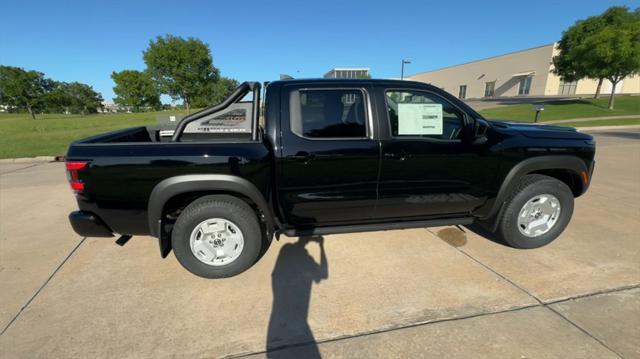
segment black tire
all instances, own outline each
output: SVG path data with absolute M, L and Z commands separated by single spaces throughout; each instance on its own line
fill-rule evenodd
M 172 244 L 175 255 L 181 265 L 193 274 L 206 278 L 222 278 L 236 275 L 250 268 L 257 260 L 262 248 L 263 234 L 256 213 L 246 202 L 231 196 L 222 195 L 218 196 L 208 196 L 197 200 L 187 206 L 179 216 L 172 231 Z M 236 224 L 242 233 L 244 241 L 244 245 L 240 254 L 235 260 L 228 264 L 217 266 L 209 265 L 199 260 L 192 252 L 190 246 L 190 237 L 192 232 L 197 225 L 210 218 L 221 218 L 226 219 Z
M 541 247 L 553 241 L 561 234 L 568 224 L 572 216 L 574 205 L 574 198 L 571 189 L 563 182 L 548 176 L 535 174 L 524 176 L 516 188 L 507 200 L 497 229 L 496 235 L 511 247 L 523 249 L 529 249 Z M 550 230 L 544 234 L 534 237 L 529 237 L 520 232 L 517 221 L 519 213 L 523 207 L 528 201 L 536 196 L 543 194 L 550 194 L 556 197 L 560 203 L 560 209 L 559 217 L 556 222 Z

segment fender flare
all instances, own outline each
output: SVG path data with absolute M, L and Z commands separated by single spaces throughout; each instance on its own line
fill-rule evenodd
M 539 156 L 526 159 L 513 166 L 504 179 L 493 203 L 479 211 L 478 216 L 482 220 L 486 220 L 496 216 L 500 212 L 503 205 L 509 195 L 519 183 L 521 178 L 532 172 L 543 170 L 551 170 L 556 169 L 563 170 L 567 170 L 574 173 L 578 178 L 582 178 L 581 173 L 589 174 L 586 163 L 579 157 L 565 155 L 567 156 Z M 582 194 L 586 189 L 587 184 L 582 183 Z M 482 212 L 487 213 L 482 216 Z
M 250 182 L 245 179 L 233 175 L 213 174 L 194 174 L 190 175 L 183 175 L 167 178 L 156 185 L 152 191 L 148 203 L 148 222 L 151 235 L 160 238 L 161 234 L 160 222 L 165 204 L 171 198 L 182 193 L 204 191 L 221 191 L 239 194 L 249 198 L 255 203 L 259 210 L 264 215 L 269 233 L 273 233 L 274 226 L 273 215 L 262 193 Z

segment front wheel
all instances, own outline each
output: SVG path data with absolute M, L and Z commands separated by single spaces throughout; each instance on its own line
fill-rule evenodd
M 499 224 L 497 233 L 498 237 L 514 248 L 528 249 L 541 247 L 555 240 L 567 226 L 572 216 L 574 204 L 574 197 L 569 187 L 564 183 L 552 177 L 541 175 L 527 175 L 522 180 L 506 202 L 504 211 Z
M 262 232 L 255 212 L 245 202 L 230 196 L 211 196 L 196 201 L 185 208 L 178 218 L 172 232 L 172 244 L 175 255 L 181 265 L 192 273 L 205 278 L 221 278 L 236 275 L 246 270 L 254 264 L 260 253 L 262 246 Z

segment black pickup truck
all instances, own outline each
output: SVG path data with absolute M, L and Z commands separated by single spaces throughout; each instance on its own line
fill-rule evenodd
M 551 242 L 565 229 L 573 213 L 574 199 L 587 191 L 594 166 L 595 143 L 592 137 L 568 127 L 490 122 L 457 98 L 431 85 L 405 80 L 334 80 L 292 80 L 272 82 L 265 86 L 264 100 L 260 83 L 244 82 L 223 103 L 184 118 L 168 138 L 154 128 L 139 127 L 116 131 L 72 143 L 66 156 L 67 173 L 80 210 L 70 214 L 70 223 L 79 235 L 91 237 L 150 235 L 158 238 L 162 257 L 173 250 L 181 265 L 196 275 L 211 278 L 231 276 L 250 268 L 266 250 L 274 236 L 297 236 L 478 223 L 515 248 L 536 248 Z

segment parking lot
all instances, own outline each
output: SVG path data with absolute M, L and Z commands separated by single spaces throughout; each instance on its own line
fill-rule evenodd
M 0 163 L 0 356 L 4 358 L 43 357 L 312 357 L 473 357 L 538 358 L 543 357 L 640 358 L 640 149 L 640 129 L 594 131 L 597 142 L 596 170 L 589 193 L 577 199 L 573 220 L 563 235 L 549 246 L 534 250 L 514 250 L 480 235 L 468 228 L 447 227 L 324 236 L 307 242 L 283 236 L 252 269 L 238 276 L 222 280 L 206 280 L 190 274 L 179 265 L 172 254 L 162 260 L 154 237 L 135 237 L 121 248 L 112 239 L 80 238 L 70 228 L 66 216 L 76 205 L 61 163 Z M 319 241 L 324 241 L 327 262 L 321 261 Z

